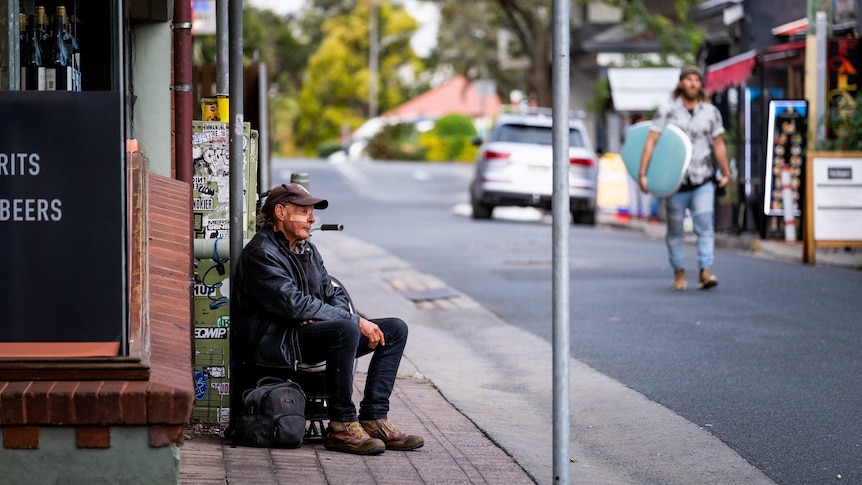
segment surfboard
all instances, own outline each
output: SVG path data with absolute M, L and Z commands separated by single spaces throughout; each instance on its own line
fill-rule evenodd
M 676 126 L 668 124 L 661 133 L 655 145 L 647 171 L 647 191 L 654 196 L 663 197 L 675 193 L 679 188 L 691 159 L 691 143 L 686 133 Z M 652 122 L 644 121 L 630 126 L 626 132 L 625 140 L 620 153 L 629 175 L 638 183 L 641 156 Z

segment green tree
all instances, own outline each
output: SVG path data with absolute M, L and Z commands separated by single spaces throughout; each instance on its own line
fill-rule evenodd
M 294 36 L 291 23 L 280 17 L 270 10 L 263 10 L 252 7 L 245 7 L 243 11 L 243 57 L 246 64 L 256 59 L 268 65 L 274 83 L 288 90 L 298 90 L 301 82 L 301 74 L 308 60 L 309 52 L 305 44 Z M 215 64 L 217 47 L 215 36 L 196 36 L 194 40 L 195 44 L 195 64 Z
M 647 32 L 653 36 L 659 45 L 660 65 L 669 65 L 670 56 L 680 59 L 689 64 L 695 64 L 705 39 L 705 33 L 702 28 L 688 18 L 688 12 L 700 4 L 703 0 L 675 0 L 669 3 L 665 2 L 658 7 L 653 6 L 657 2 L 647 2 L 643 0 L 603 0 L 607 3 L 623 8 L 624 23 L 628 26 L 629 30 L 636 32 Z
M 425 159 L 424 149 L 418 143 L 419 134 L 414 123 L 393 123 L 383 125 L 380 131 L 369 140 L 366 150 L 370 157 L 377 160 L 420 161 Z
M 428 65 L 439 66 L 447 66 L 471 81 L 483 78 L 494 79 L 500 99 L 507 99 L 510 92 L 515 89 L 527 91 L 523 70 L 509 70 L 499 62 L 497 54 L 497 41 L 500 30 L 506 26 L 503 12 L 494 2 L 484 1 L 464 2 L 460 0 L 443 0 L 440 4 L 440 18 L 437 45 L 431 56 Z M 508 53 L 512 57 L 524 56 L 523 49 Z
M 320 45 L 310 58 L 299 97 L 300 114 L 296 124 L 297 143 L 308 153 L 315 151 L 319 145 L 339 137 L 345 127 L 355 129 L 364 121 L 368 108 L 370 70 L 368 65 L 369 49 L 369 4 L 361 1 L 350 13 L 331 18 L 323 24 L 324 37 Z M 379 24 L 380 41 L 378 81 L 378 105 L 381 112 L 396 106 L 404 100 L 405 88 L 410 77 L 424 67 L 409 45 L 410 38 L 419 25 L 401 6 L 385 2 L 379 6 Z
M 281 18 L 270 10 L 263 10 L 245 6 L 243 18 L 243 55 L 245 63 L 250 63 L 256 58 L 267 65 L 270 76 L 271 88 L 269 93 L 271 118 L 271 139 L 273 152 L 282 155 L 291 155 L 294 144 L 293 127 L 299 112 L 296 97 L 301 88 L 302 74 L 308 61 L 309 47 L 295 36 L 291 22 Z M 217 47 L 215 36 L 194 36 L 194 64 L 199 65 L 216 64 Z
M 834 106 L 829 106 L 827 118 L 829 122 L 827 128 L 827 138 L 817 143 L 817 149 L 833 151 L 862 151 L 862 97 L 848 98 L 845 102 L 844 110 Z
M 350 15 L 356 7 L 357 0 L 307 0 L 306 6 L 302 11 L 298 23 L 302 37 L 306 45 L 310 47 L 312 52 L 316 51 L 322 43 L 326 35 L 323 27 L 325 22 L 331 18 Z
M 457 73 L 473 80 L 486 75 L 498 81 L 498 91 L 506 100 L 506 94 L 514 87 L 534 93 L 540 106 L 551 106 L 552 0 L 477 0 L 470 2 L 455 0 L 437 0 L 441 5 L 441 21 L 438 33 L 439 61 L 441 65 L 449 64 Z M 516 49 L 507 53 L 509 57 L 527 57 L 531 65 L 525 71 L 509 71 L 499 63 L 497 45 L 498 33 L 502 28 L 514 34 Z
M 419 137 L 419 144 L 424 149 L 425 157 L 428 161 L 474 161 L 477 149 L 471 142 L 478 134 L 476 129 L 470 117 L 457 114 L 451 114 L 438 119 L 433 128 Z
M 473 66 L 479 65 L 474 59 L 481 58 L 488 60 L 496 58 L 496 37 L 482 43 L 474 34 L 481 31 L 492 33 L 504 27 L 513 33 L 519 45 L 513 55 L 524 55 L 531 61 L 526 73 L 527 90 L 534 95 L 539 106 L 552 106 L 552 70 L 553 24 L 552 0 L 477 0 L 467 3 L 454 0 L 438 0 L 444 10 L 450 7 L 456 17 L 459 8 L 465 11 L 486 9 L 487 15 L 471 17 L 472 29 L 466 29 L 456 21 L 442 21 L 437 42 L 446 47 L 453 37 L 473 37 L 470 46 L 477 53 L 469 52 L 464 55 L 474 60 Z M 703 31 L 687 18 L 687 12 L 693 7 L 700 4 L 702 0 L 674 0 L 670 3 L 644 0 L 574 0 L 582 5 L 600 1 L 623 10 L 623 23 L 633 31 L 647 32 L 657 40 L 664 64 L 671 55 L 692 62 L 702 45 L 704 37 Z M 440 60 L 441 64 L 449 62 L 457 72 L 471 78 L 469 71 L 471 67 L 450 58 L 443 53 Z

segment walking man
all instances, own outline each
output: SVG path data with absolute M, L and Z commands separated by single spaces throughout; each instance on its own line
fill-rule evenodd
M 721 175 L 718 187 L 725 187 L 729 182 L 729 168 L 726 147 L 723 140 L 724 127 L 719 110 L 708 102 L 703 87 L 703 76 L 699 68 L 690 65 L 681 70 L 678 83 L 670 100 L 657 110 L 642 153 L 639 174 L 639 185 L 642 191 L 647 191 L 647 171 L 653 150 L 661 132 L 667 124 L 672 124 L 683 130 L 691 140 L 692 156 L 680 188 L 666 199 L 667 225 L 666 242 L 669 254 L 669 261 L 674 273 L 673 290 L 686 290 L 683 239 L 683 221 L 686 209 L 690 210 L 697 239 L 698 266 L 699 270 L 698 289 L 708 289 L 718 285 L 718 278 L 710 271 L 713 264 L 715 235 L 714 229 L 715 173 L 713 156 Z

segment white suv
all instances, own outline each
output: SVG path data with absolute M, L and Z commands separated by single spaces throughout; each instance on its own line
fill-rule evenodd
M 480 145 L 474 177 L 470 185 L 472 215 L 473 219 L 489 219 L 495 206 L 534 207 L 547 210 L 551 208 L 553 181 L 552 116 L 549 109 L 522 114 L 501 113 L 496 120 L 489 139 Z M 573 223 L 593 225 L 595 221 L 597 178 L 597 157 L 590 144 L 584 125 L 580 119 L 572 118 L 570 122 L 569 176 L 570 210 Z

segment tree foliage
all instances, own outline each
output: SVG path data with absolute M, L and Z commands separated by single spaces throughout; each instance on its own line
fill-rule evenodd
M 841 151 L 862 151 L 862 97 L 849 98 L 845 109 L 839 109 L 833 106 L 829 106 L 828 113 L 827 139 L 822 140 L 817 143 L 818 150 Z
M 299 90 L 301 79 L 301 74 L 307 62 L 309 52 L 305 45 L 294 36 L 290 23 L 281 18 L 270 10 L 262 10 L 252 7 L 246 7 L 243 11 L 243 52 L 244 62 L 249 63 L 256 57 L 259 61 L 267 64 L 274 83 L 288 90 Z M 195 36 L 195 64 L 215 64 L 217 47 L 215 36 Z
M 679 59 L 688 64 L 695 64 L 700 50 L 703 46 L 705 38 L 705 33 L 702 28 L 697 25 L 688 18 L 688 12 L 701 3 L 701 0 L 673 0 L 671 11 L 657 12 L 650 10 L 644 0 L 605 0 L 605 2 L 623 8 L 623 19 L 631 31 L 644 30 L 654 36 L 659 47 L 660 65 L 668 65 L 671 57 Z
M 269 93 L 271 120 L 270 127 L 273 153 L 284 155 L 291 155 L 294 144 L 293 127 L 299 111 L 296 99 L 301 87 L 302 77 L 309 55 L 308 46 L 294 35 L 291 23 L 281 18 L 270 10 L 260 10 L 253 7 L 245 7 L 243 18 L 243 55 L 245 63 L 250 63 L 255 59 L 266 64 L 270 75 L 271 88 Z M 217 45 L 215 36 L 194 36 L 195 65 L 216 64 Z
M 310 152 L 322 143 L 339 137 L 345 129 L 350 130 L 357 128 L 365 119 L 368 109 L 370 71 L 369 66 L 370 31 L 368 2 L 358 2 L 349 13 L 331 17 L 322 24 L 323 36 L 320 45 L 310 57 L 299 98 L 300 114 L 296 124 L 297 143 Z M 378 105 L 381 112 L 394 107 L 404 100 L 405 85 L 409 83 L 409 78 L 422 69 L 422 64 L 409 45 L 411 35 L 417 30 L 418 24 L 402 7 L 385 2 L 378 9 L 380 42 L 378 73 Z
M 540 106 L 550 107 L 552 103 L 552 73 L 553 23 L 552 0 L 495 0 L 503 10 L 508 27 L 514 32 L 531 63 L 527 73 L 527 82 L 530 94 L 535 97 L 536 103 Z
M 525 80 L 526 87 L 540 106 L 551 106 L 552 80 L 553 19 L 552 0 L 477 0 L 467 3 L 456 0 L 436 0 L 441 4 L 443 13 L 450 9 L 452 14 L 443 16 L 437 41 L 442 46 L 455 44 L 468 47 L 461 51 L 463 62 L 453 56 L 447 56 L 445 51 L 441 52 L 441 63 L 450 62 L 456 71 L 474 80 L 476 76 L 470 74 L 470 70 L 484 61 L 495 69 L 499 68 L 494 60 L 497 54 L 496 32 L 503 28 L 513 32 L 519 45 L 514 55 L 525 55 L 530 61 Z M 659 11 L 649 6 L 656 3 L 643 0 L 575 0 L 581 5 L 599 1 L 621 9 L 623 16 L 623 23 L 633 31 L 646 31 L 657 40 L 663 65 L 667 65 L 669 58 L 674 57 L 693 63 L 704 40 L 703 31 L 688 19 L 687 14 L 691 8 L 699 4 L 702 0 L 672 0 L 670 11 Z M 474 34 L 481 31 L 494 34 L 493 38 L 483 41 Z M 458 15 L 463 11 L 465 19 L 470 18 L 470 24 L 460 25 Z M 492 69 L 490 73 L 498 80 L 511 78 L 511 74 L 501 76 Z M 485 12 L 480 15 L 471 15 L 472 12 Z
M 303 10 L 298 22 L 300 28 L 301 36 L 304 42 L 312 51 L 316 51 L 322 43 L 326 35 L 323 27 L 325 22 L 331 18 L 349 15 L 353 12 L 357 4 L 357 0 L 308 0 L 306 6 Z
M 429 161 L 473 161 L 478 150 L 471 142 L 478 134 L 471 118 L 464 115 L 452 114 L 439 119 L 431 130 L 420 135 L 419 142 L 425 153 L 425 159 Z
M 420 161 L 425 160 L 425 151 L 419 144 L 418 140 L 419 136 L 415 124 L 411 123 L 393 123 L 383 125 L 380 131 L 369 140 L 366 150 L 370 157 L 377 160 Z
M 478 0 L 467 2 L 456 0 L 437 0 L 441 5 L 441 20 L 437 43 L 441 48 L 440 64 L 449 63 L 457 73 L 473 80 L 486 74 L 498 82 L 498 91 L 503 99 L 507 98 L 506 94 L 515 86 L 534 95 L 540 106 L 551 106 L 552 0 Z M 516 38 L 516 48 L 506 53 L 511 58 L 526 57 L 531 61 L 527 71 L 509 70 L 498 61 L 498 34 L 503 28 Z
M 528 91 L 523 71 L 506 69 L 499 61 L 497 53 L 497 40 L 501 30 L 506 26 L 502 10 L 495 3 L 486 1 L 464 2 L 460 0 L 445 0 L 440 3 L 440 18 L 437 42 L 437 46 L 432 55 L 434 65 L 451 67 L 454 72 L 462 75 L 471 82 L 482 78 L 494 80 L 501 99 L 506 99 L 512 90 Z M 519 42 L 514 44 L 519 49 L 508 52 L 509 57 L 516 58 L 525 56 Z

